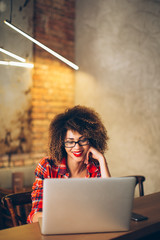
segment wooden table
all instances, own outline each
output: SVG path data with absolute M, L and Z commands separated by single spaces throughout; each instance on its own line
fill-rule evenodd
M 61 235 L 55 235 L 45 236 L 41 235 L 38 223 L 28 224 L 19 227 L 15 227 L 0 231 L 0 240 L 38 240 L 104 240 L 111 239 L 128 240 L 143 239 L 147 240 L 151 239 L 156 240 L 160 239 L 160 192 L 156 193 L 142 197 L 136 198 L 134 201 L 134 206 L 133 211 L 144 215 L 148 216 L 148 220 L 143 221 L 141 222 L 137 222 L 131 221 L 131 227 L 130 231 L 126 232 L 106 233 L 84 234 Z

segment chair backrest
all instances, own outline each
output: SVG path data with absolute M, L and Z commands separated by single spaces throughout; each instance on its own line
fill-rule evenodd
M 31 191 L 27 192 L 25 192 L 9 194 L 4 196 L 1 201 L 4 208 L 8 209 L 9 211 L 13 226 L 17 226 L 21 225 L 26 224 L 27 216 L 28 216 L 31 209 L 32 200 L 31 199 Z
M 140 187 L 139 188 L 139 194 L 140 198 L 142 196 L 144 196 L 144 189 L 143 182 L 145 181 L 145 177 L 141 175 L 137 175 L 133 176 L 133 175 L 131 176 L 136 178 L 136 186 Z
M 145 181 L 145 177 L 140 175 L 135 176 L 136 178 L 136 186 L 138 183 L 139 189 L 139 196 L 144 196 L 144 189 L 143 182 Z

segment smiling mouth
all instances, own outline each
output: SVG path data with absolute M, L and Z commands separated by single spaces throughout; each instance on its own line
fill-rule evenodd
M 82 151 L 78 152 L 80 151 L 76 152 L 73 152 L 73 155 L 77 157 L 81 157 L 83 152 Z

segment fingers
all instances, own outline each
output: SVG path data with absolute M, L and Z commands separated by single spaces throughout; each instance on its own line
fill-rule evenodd
M 92 158 L 97 159 L 97 158 L 99 154 L 99 153 L 95 148 L 91 147 L 89 150 L 89 158 Z
M 101 153 L 96 149 L 92 147 L 91 146 L 88 152 L 88 161 L 90 161 L 92 159 L 99 161 L 97 162 L 103 161 L 104 157 L 102 153 Z
M 90 149 L 89 149 L 86 155 L 86 159 L 85 159 L 84 163 L 87 164 L 89 163 L 91 156 L 92 158 L 92 153 L 90 151 Z
M 88 164 L 91 160 L 92 159 L 99 161 L 102 157 L 103 156 L 99 151 L 92 147 L 90 147 L 86 155 L 86 158 L 84 162 L 86 164 Z

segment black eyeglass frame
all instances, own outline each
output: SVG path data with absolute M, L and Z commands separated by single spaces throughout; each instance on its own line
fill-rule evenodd
M 81 144 L 79 143 L 84 140 L 84 139 L 80 139 L 77 141 L 71 141 L 74 142 L 74 145 L 70 147 L 66 146 L 66 143 L 68 142 L 64 142 L 65 149 L 66 148 L 71 148 L 75 147 L 78 142 L 79 146 L 85 146 L 90 144 L 89 139 L 86 138 L 85 140 L 89 141 L 87 142 L 89 143 Z

